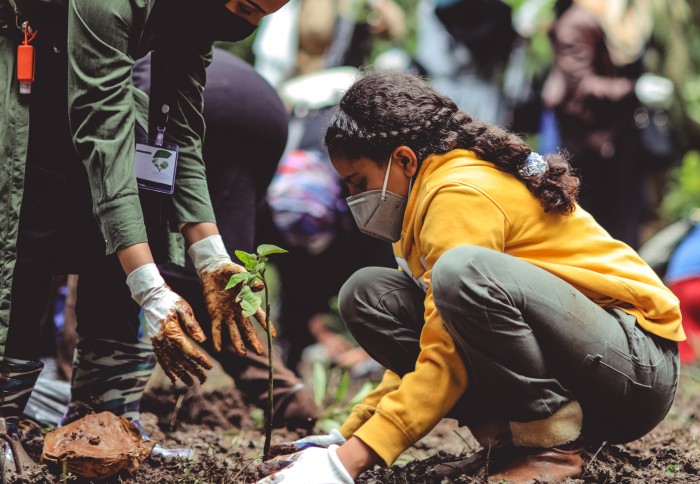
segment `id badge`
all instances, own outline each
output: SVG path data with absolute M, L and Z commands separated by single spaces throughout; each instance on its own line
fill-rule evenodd
M 175 183 L 175 178 L 179 148 L 176 144 L 163 143 L 162 146 L 156 146 L 154 142 L 149 141 L 147 142 L 137 142 L 135 152 L 134 164 L 136 180 L 139 187 L 147 190 L 170 194 L 174 193 Z

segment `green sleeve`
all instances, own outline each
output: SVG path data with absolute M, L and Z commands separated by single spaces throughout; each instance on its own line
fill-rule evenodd
M 112 0 L 108 1 L 70 0 L 68 18 L 68 51 L 69 115 L 74 144 L 87 169 L 93 200 L 93 208 L 107 245 L 107 252 L 112 253 L 121 248 L 147 241 L 133 165 L 135 143 L 134 126 L 134 105 L 131 76 L 133 60 L 129 54 L 134 38 L 139 38 L 149 10 L 149 2 L 145 0 Z
M 180 150 L 176 175 L 176 186 L 173 196 L 174 222 L 178 224 L 216 221 L 211 205 L 202 155 L 202 144 L 204 136 L 205 126 L 203 115 L 203 92 L 206 79 L 205 69 L 211 63 L 212 42 L 197 42 L 190 39 L 186 42 L 167 36 L 166 42 L 158 42 L 152 56 L 152 68 L 150 104 L 151 133 L 162 118 L 161 110 L 164 103 L 169 106 L 169 116 L 165 137 L 166 141 L 177 144 Z

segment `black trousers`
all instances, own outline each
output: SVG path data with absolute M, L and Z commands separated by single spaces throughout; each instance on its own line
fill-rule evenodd
M 65 46 L 57 45 L 48 37 L 36 38 L 36 77 L 30 96 L 30 128 L 23 197 L 20 215 L 16 263 L 13 275 L 11 309 L 6 350 L 6 356 L 23 359 L 36 359 L 39 355 L 40 320 L 45 309 L 52 275 L 68 273 L 85 273 L 81 284 L 94 292 L 102 284 L 104 290 L 95 303 L 107 308 L 116 295 L 110 286 L 116 276 L 124 285 L 124 274 L 116 271 L 114 257 L 105 257 L 105 243 L 92 212 L 92 201 L 86 172 L 72 145 L 67 112 L 67 60 Z M 83 327 L 93 325 L 108 332 L 115 330 L 114 326 L 104 327 L 100 317 L 83 319 Z M 129 307 L 134 319 L 136 314 L 129 298 L 118 307 Z M 85 294 L 83 301 L 93 300 L 91 294 Z M 123 333 L 125 319 L 117 327 Z M 120 309 L 115 307 L 102 312 L 116 312 Z M 82 303 L 79 311 L 86 310 Z

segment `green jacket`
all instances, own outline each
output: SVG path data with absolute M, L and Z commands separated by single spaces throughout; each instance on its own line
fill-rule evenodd
M 93 210 L 105 240 L 108 253 L 148 240 L 133 167 L 135 144 L 134 128 L 139 106 L 144 106 L 144 100 L 132 85 L 131 76 L 134 59 L 153 51 L 151 107 L 151 128 L 159 122 L 161 106 L 168 103 L 170 109 L 165 140 L 180 146 L 175 192 L 167 203 L 168 221 L 172 227 L 189 222 L 214 222 L 201 152 L 204 133 L 203 94 L 206 67 L 211 61 L 212 41 L 194 39 L 182 29 L 187 23 L 186 2 L 146 0 L 15 0 L 19 9 L 43 33 L 47 31 L 56 36 L 67 35 L 69 101 L 68 106 L 73 143 L 87 170 L 93 201 Z M 0 231 L 0 358 L 4 353 L 10 310 L 10 292 L 14 263 L 29 129 L 28 100 L 19 94 L 14 65 L 18 38 L 0 35 L 0 162 L 4 168 L 0 172 Z M 7 0 L 0 0 L 0 15 L 7 14 Z

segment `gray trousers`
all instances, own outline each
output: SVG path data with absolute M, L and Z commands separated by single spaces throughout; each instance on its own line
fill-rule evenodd
M 670 409 L 678 383 L 679 367 L 677 344 L 649 333 L 636 324 L 636 319 L 620 310 L 601 308 L 569 284 L 546 271 L 512 256 L 476 246 L 460 246 L 445 252 L 434 266 L 431 276 L 435 304 L 468 369 L 468 389 L 449 415 L 467 426 L 496 419 L 525 422 L 547 418 L 569 401 L 578 400 L 584 412 L 583 436 L 592 441 L 627 442 L 641 437 L 657 425 Z M 402 270 L 368 267 L 356 272 L 344 285 L 339 296 L 340 313 L 353 336 L 374 359 L 401 376 L 413 371 L 420 350 L 419 340 L 424 321 L 424 293 Z

